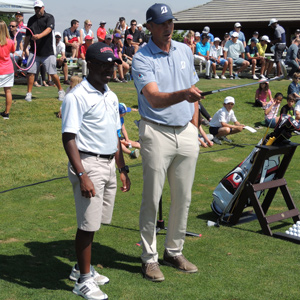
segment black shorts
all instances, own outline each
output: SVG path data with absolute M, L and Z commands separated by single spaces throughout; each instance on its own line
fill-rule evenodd
M 209 133 L 215 136 L 216 134 L 217 136 L 218 132 L 219 128 L 222 128 L 220 127 L 209 127 Z

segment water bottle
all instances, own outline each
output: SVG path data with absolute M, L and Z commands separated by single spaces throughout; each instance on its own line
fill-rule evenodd
M 69 63 L 70 66 L 73 66 L 73 58 L 70 58 Z

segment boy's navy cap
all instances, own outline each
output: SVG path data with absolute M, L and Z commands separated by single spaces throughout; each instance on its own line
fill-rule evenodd
M 86 61 L 90 61 L 94 59 L 103 62 L 116 62 L 119 64 L 123 63 L 121 61 L 121 60 L 115 57 L 113 51 L 111 47 L 110 48 L 107 44 L 100 42 L 98 42 L 93 44 L 87 49 L 86 56 Z
M 146 13 L 146 23 L 153 22 L 157 24 L 161 24 L 168 20 L 173 19 L 177 20 L 173 15 L 171 10 L 169 6 L 165 4 L 160 3 L 156 3 L 149 8 Z

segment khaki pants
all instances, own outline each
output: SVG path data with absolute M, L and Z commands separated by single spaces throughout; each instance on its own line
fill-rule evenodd
M 69 169 L 68 175 L 73 187 L 73 191 L 75 200 L 76 212 L 78 228 L 84 231 L 93 232 L 99 230 L 101 224 L 108 224 L 111 222 L 113 211 L 116 192 L 117 187 L 116 176 L 115 159 L 111 160 L 96 157 L 81 153 L 80 155 L 84 169 L 94 185 L 96 193 L 95 197 L 89 198 L 82 197 L 80 186 L 80 181 L 69 162 L 68 171 Z
M 191 193 L 199 150 L 198 139 L 198 130 L 193 124 L 189 123 L 186 126 L 178 128 L 158 125 L 142 120 L 140 122 L 139 129 L 143 167 L 143 195 L 140 213 L 140 230 L 143 247 L 142 259 L 143 263 L 158 262 L 158 254 L 156 248 L 156 225 L 159 202 L 162 192 L 166 177 L 167 176 L 169 182 L 171 193 L 171 200 L 168 223 L 168 229 L 165 242 L 165 248 L 170 256 L 180 255 L 183 248 L 187 223 L 188 213 L 191 200 Z

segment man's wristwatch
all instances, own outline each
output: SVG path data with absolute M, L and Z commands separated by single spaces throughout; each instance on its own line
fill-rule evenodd
M 119 173 L 126 171 L 124 172 L 129 173 L 129 168 L 126 164 L 124 167 L 118 169 L 119 171 Z
M 87 172 L 80 172 L 76 175 L 79 177 L 80 177 Z

